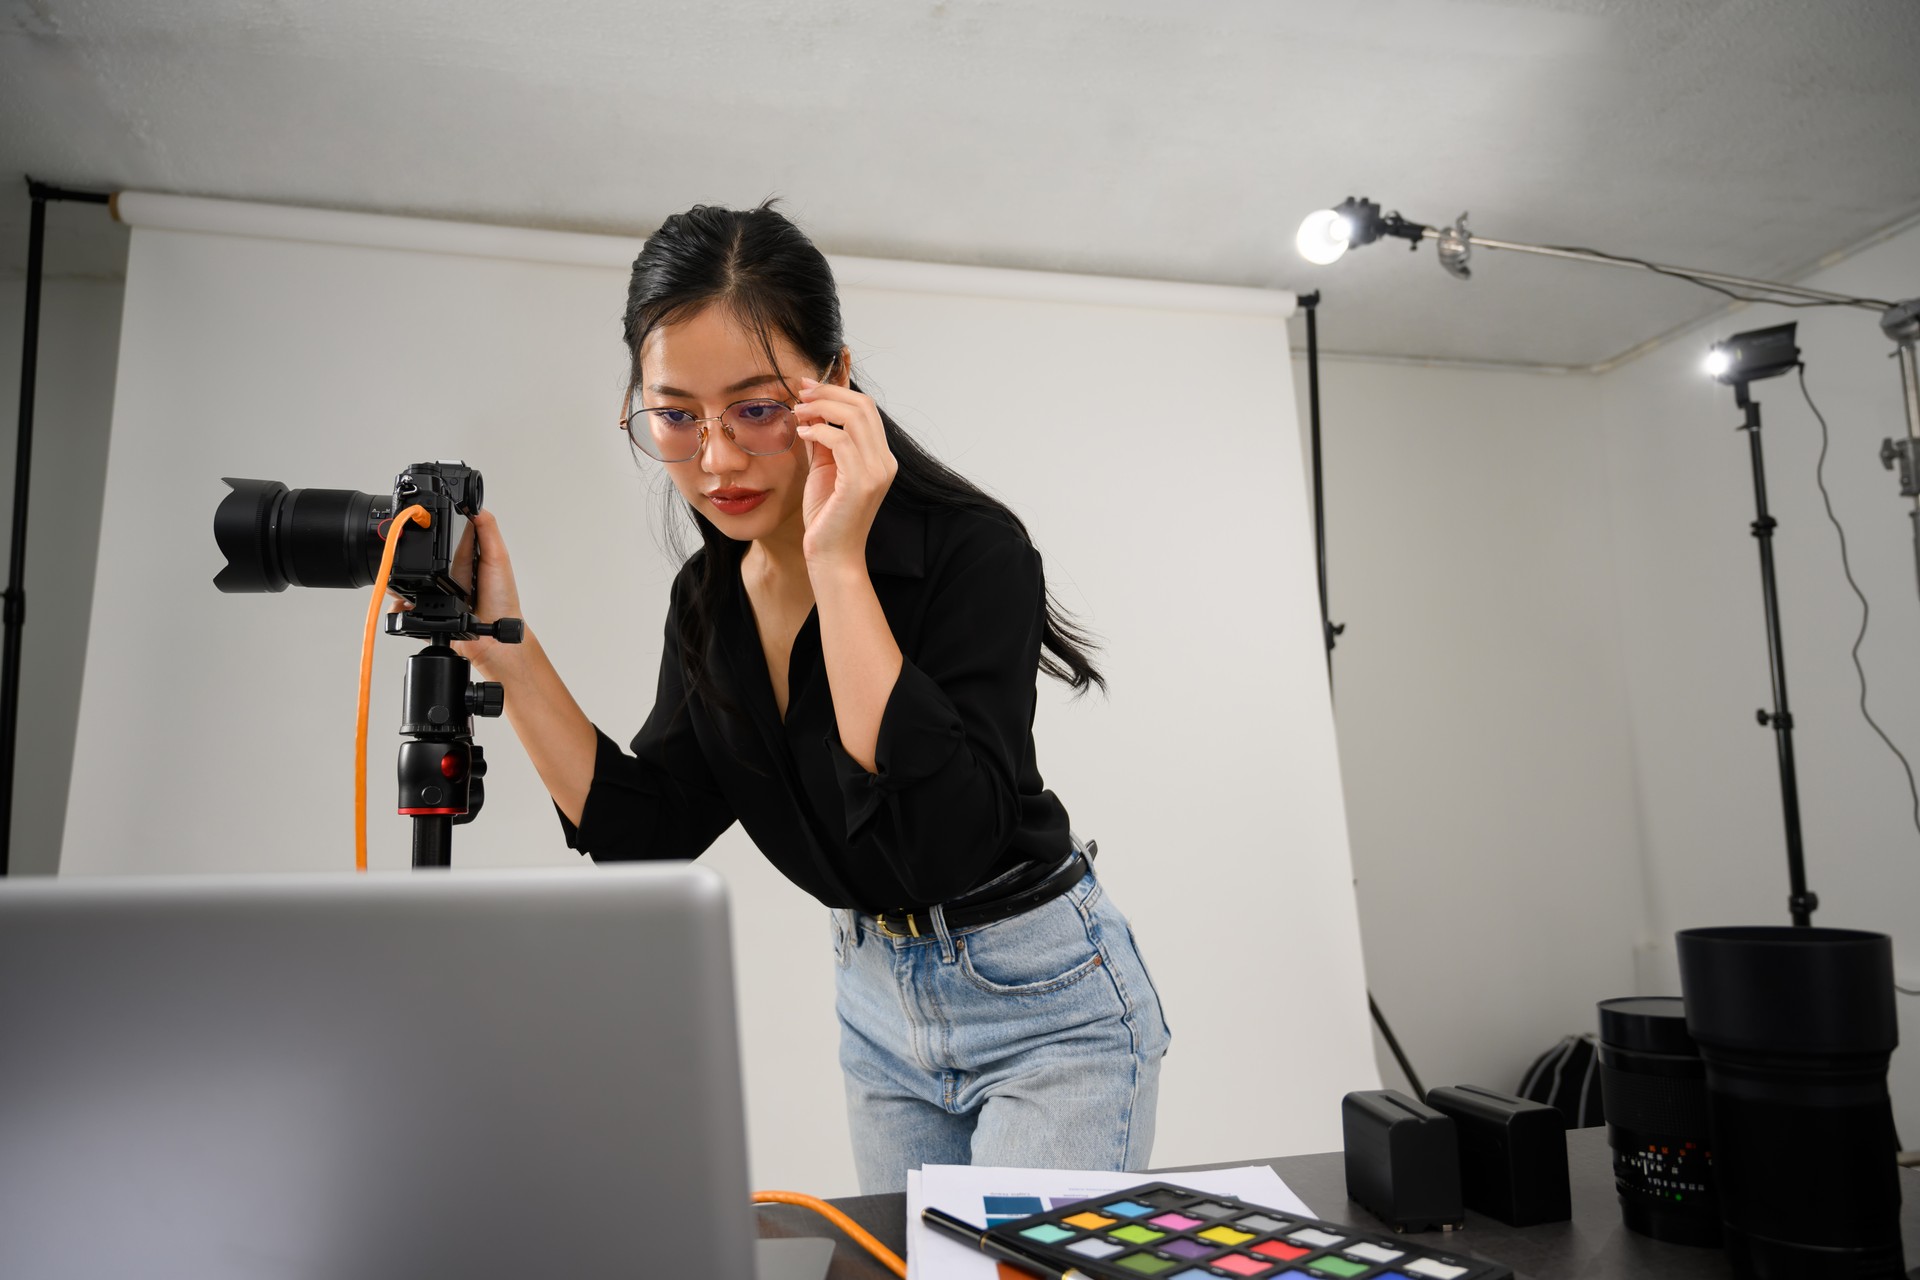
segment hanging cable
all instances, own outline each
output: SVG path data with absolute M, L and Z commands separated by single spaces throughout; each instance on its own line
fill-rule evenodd
M 1641 258 L 1610 253 L 1582 246 L 1547 245 L 1541 247 L 1563 253 L 1578 253 L 1640 267 L 1654 273 L 1682 280 L 1741 302 L 1796 308 L 1839 306 L 1884 308 L 1892 304 L 1883 301 L 1856 297 L 1827 299 L 1790 300 L 1759 294 L 1745 294 L 1701 278 L 1686 270 L 1663 266 Z
M 1859 706 L 1864 719 L 1899 761 L 1905 773 L 1912 800 L 1912 815 L 1916 830 L 1920 832 L 1920 794 L 1910 762 L 1872 716 L 1868 708 L 1867 678 L 1860 657 L 1860 650 L 1868 628 L 1871 610 L 1868 601 L 1852 573 L 1845 532 L 1837 518 L 1824 478 L 1824 465 L 1829 449 L 1829 432 L 1827 422 L 1811 398 L 1803 364 L 1797 369 L 1800 388 L 1820 427 L 1821 446 L 1816 465 L 1816 482 L 1822 497 L 1827 516 L 1837 534 L 1843 571 L 1846 581 L 1861 604 L 1862 618 L 1851 652 L 1860 691 Z

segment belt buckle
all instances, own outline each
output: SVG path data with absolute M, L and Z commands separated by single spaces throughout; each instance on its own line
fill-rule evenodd
M 909 933 L 897 932 L 888 925 L 885 913 L 875 913 L 874 920 L 881 933 L 891 939 L 919 938 L 921 935 L 914 920 L 914 913 L 910 911 L 903 913 Z

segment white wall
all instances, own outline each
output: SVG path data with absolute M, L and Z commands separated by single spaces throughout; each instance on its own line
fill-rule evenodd
M 1907 502 L 1876 457 L 1883 436 L 1905 436 L 1898 372 L 1871 311 L 1748 307 L 1600 378 L 1608 481 L 1619 560 L 1620 610 L 1654 925 L 1641 967 L 1648 990 L 1679 991 L 1671 934 L 1685 927 L 1730 923 L 1788 923 L 1786 860 L 1773 732 L 1756 725 L 1754 711 L 1771 703 L 1748 447 L 1732 391 L 1702 376 L 1698 364 L 1711 341 L 1748 329 L 1797 319 L 1808 386 L 1832 429 L 1826 476 L 1857 578 L 1873 609 L 1862 656 L 1875 717 L 1912 760 L 1920 750 L 1920 604 Z M 1903 985 L 1920 988 L 1920 839 L 1903 770 L 1861 717 L 1850 654 L 1861 612 L 1842 575 L 1838 544 L 1815 485 L 1820 430 L 1791 375 L 1752 385 L 1761 414 L 1770 505 L 1780 524 L 1774 542 L 1809 883 L 1822 900 L 1814 923 L 1891 933 Z M 1898 299 L 1920 294 L 1920 228 L 1860 253 L 1804 282 L 1814 288 Z M 1910 1148 L 1920 1133 L 1920 1048 L 1910 1044 L 1895 1054 L 1892 1083 L 1901 1134 Z M 1899 998 L 1911 1042 L 1920 1000 Z
M 1334 654 L 1335 705 L 1364 943 L 1371 988 L 1423 1083 L 1515 1088 L 1527 1064 L 1564 1034 L 1593 1029 L 1595 1000 L 1634 993 L 1633 950 L 1646 927 L 1625 683 L 1619 648 L 1603 475 L 1597 459 L 1598 401 L 1593 378 L 1323 359 L 1321 385 L 1331 616 L 1348 627 Z M 1408 1087 L 1382 1042 L 1377 1055 L 1386 1081 Z M 1304 358 L 1296 367 L 1303 434 L 1307 423 Z
M 25 589 L 27 611 L 24 625 L 9 870 L 19 875 L 54 874 L 59 862 L 92 601 L 119 330 L 122 287 L 118 281 L 52 280 L 43 282 Z M 0 280 L 0 411 L 7 425 L 0 440 L 0 547 L 10 547 L 20 366 L 26 288 L 24 280 Z M 76 206 L 55 205 L 49 212 L 49 240 L 62 236 L 62 221 Z M 4 584 L 7 551 L 0 550 L 0 585 Z
M 1105 638 L 1114 699 L 1071 704 L 1047 687 L 1038 717 L 1042 770 L 1083 833 L 1101 840 L 1103 875 L 1139 927 L 1177 1037 L 1163 1080 L 1159 1159 L 1191 1163 L 1337 1146 L 1339 1095 L 1378 1082 L 1367 1049 L 1364 988 L 1330 711 L 1318 660 L 1309 535 L 1291 421 L 1285 325 L 1264 297 L 1267 313 L 1155 306 L 1181 288 L 1150 285 L 1128 306 L 1091 287 L 1081 301 L 863 286 L 841 274 L 857 374 L 942 455 L 1009 498 L 1030 521 L 1059 595 Z M 634 467 L 613 422 L 624 362 L 616 324 L 634 244 L 620 242 L 607 265 L 293 240 L 139 228 L 133 241 L 86 698 L 81 709 L 76 776 L 128 778 L 112 805 L 76 792 L 68 810 L 66 872 L 350 867 L 351 696 L 364 594 L 320 591 L 221 598 L 208 583 L 219 562 L 209 531 L 223 473 L 329 487 L 380 487 L 410 459 L 464 455 L 483 468 L 520 574 L 527 615 L 594 719 L 623 738 L 646 714 L 672 563 L 654 549 L 652 480 Z M 755 1178 L 833 1194 L 853 1189 L 834 1046 L 826 914 L 772 872 L 736 829 L 710 855 L 734 888 Z M 491 763 L 486 813 L 455 835 L 456 866 L 580 861 L 564 849 L 545 793 L 503 724 L 481 726 Z M 370 823 L 376 869 L 406 865 L 406 824 L 381 813 L 391 786 L 392 707 L 408 645 L 377 642 Z M 1317 1052 L 1274 1068 L 1296 1029 L 1238 1021 L 1246 999 L 1221 974 L 1261 987 L 1312 984 Z M 1189 512 L 1169 451 L 1211 474 L 1263 476 L 1270 492 Z M 1288 1103 L 1244 1112 L 1216 1102 L 1272 1090 Z

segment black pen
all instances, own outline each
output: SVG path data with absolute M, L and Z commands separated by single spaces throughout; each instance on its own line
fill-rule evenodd
M 973 1244 L 982 1252 L 996 1257 L 1027 1273 L 1049 1280 L 1093 1280 L 1086 1273 L 1076 1268 L 1057 1270 L 1048 1263 L 1026 1253 L 1017 1246 L 992 1237 L 970 1223 L 936 1208 L 923 1208 L 922 1219 L 930 1226 L 954 1238 Z

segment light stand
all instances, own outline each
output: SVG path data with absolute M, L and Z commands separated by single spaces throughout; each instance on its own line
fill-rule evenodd
M 1757 710 L 1756 722 L 1775 731 L 1790 885 L 1789 910 L 1793 926 L 1808 927 L 1819 900 L 1806 886 L 1796 767 L 1792 739 L 1793 721 L 1789 705 L 1772 541 L 1777 522 L 1770 514 L 1767 501 L 1759 406 L 1750 396 L 1749 383 L 1799 367 L 1799 353 L 1794 343 L 1794 324 L 1738 334 L 1713 348 L 1708 365 L 1716 379 L 1733 386 L 1737 406 L 1745 413 L 1741 430 L 1748 434 L 1757 515 L 1750 528 L 1758 544 L 1773 696 L 1773 711 Z
M 1881 329 L 1895 345 L 1902 378 L 1903 400 L 1909 436 L 1897 442 L 1890 438 L 1883 440 L 1880 457 L 1884 467 L 1890 470 L 1898 466 L 1902 495 L 1914 501 L 1914 508 L 1910 513 L 1914 531 L 1916 570 L 1920 574 L 1920 368 L 1916 367 L 1916 341 L 1920 341 L 1920 299 L 1912 299 L 1889 308 L 1881 317 Z

